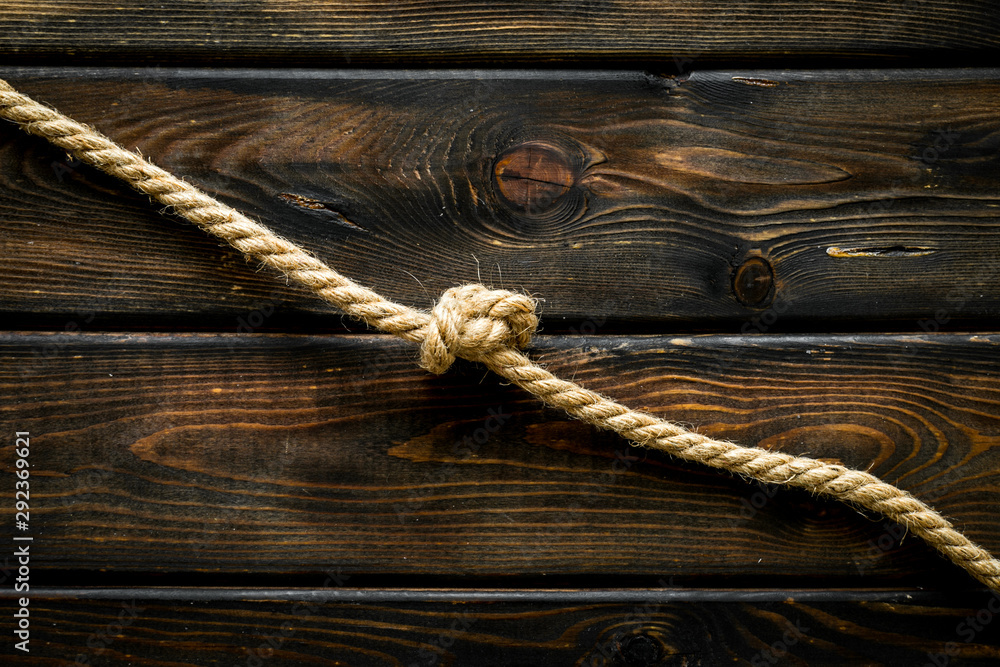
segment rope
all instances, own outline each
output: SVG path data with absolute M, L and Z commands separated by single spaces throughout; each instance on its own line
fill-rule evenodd
M 1000 562 L 953 527 L 943 516 L 912 495 L 865 472 L 816 460 L 713 439 L 644 412 L 636 411 L 578 385 L 555 377 L 519 351 L 528 345 L 538 323 L 534 301 L 525 295 L 472 284 L 446 290 L 430 314 L 395 303 L 343 276 L 301 248 L 97 132 L 17 92 L 0 79 L 0 116 L 65 150 L 82 161 L 125 182 L 251 258 L 273 268 L 316 293 L 324 301 L 378 329 L 421 345 L 421 366 L 434 373 L 444 373 L 457 357 L 479 362 L 542 401 L 600 429 L 611 430 L 638 445 L 769 484 L 801 488 L 879 514 L 907 528 L 990 589 L 1000 592 Z

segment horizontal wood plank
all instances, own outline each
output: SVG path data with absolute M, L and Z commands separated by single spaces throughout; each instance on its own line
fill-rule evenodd
M 1000 657 L 1000 645 L 991 625 L 975 618 L 994 618 L 1000 609 L 997 597 L 984 594 L 944 597 L 915 593 L 845 595 L 834 591 L 820 597 L 799 591 L 785 591 L 783 599 L 772 594 L 759 601 L 742 591 L 715 593 L 670 590 L 634 603 L 560 602 L 558 592 L 542 600 L 475 601 L 458 593 L 453 599 L 433 602 L 360 601 L 348 604 L 323 600 L 323 591 L 307 591 L 274 600 L 267 591 L 243 591 L 241 598 L 210 599 L 211 591 L 193 591 L 189 602 L 182 591 L 118 591 L 119 599 L 103 595 L 98 599 L 55 597 L 41 591 L 31 599 L 31 654 L 18 653 L 10 640 L 0 645 L 0 655 L 17 656 L 19 665 L 51 665 L 54 659 L 97 665 L 169 664 L 174 665 L 346 665 L 357 667 L 460 665 L 490 665 L 494 667 L 557 666 L 748 665 L 994 665 Z
M 1000 81 L 998 71 L 698 73 L 679 83 L 628 73 L 173 72 L 34 69 L 2 72 L 24 90 L 150 156 L 308 248 L 350 277 L 404 302 L 422 307 L 448 287 L 474 280 L 525 290 L 544 299 L 543 313 L 549 332 L 590 324 L 736 330 L 745 332 L 870 327 L 905 331 L 966 330 L 1000 314 L 1000 196 L 1000 117 L 995 113 Z M 7 126 L 0 135 L 0 308 L 10 327 L 144 328 L 297 329 L 303 320 L 338 325 L 312 296 L 287 288 L 192 227 L 163 217 L 140 196 Z
M 513 4 L 485 0 L 358 3 L 339 0 L 226 0 L 207 3 L 196 0 L 140 1 L 125 3 L 91 0 L 62 3 L 9 0 L 0 4 L 0 31 L 5 58 L 71 57 L 76 60 L 131 62 L 233 62 L 346 64 L 363 63 L 463 63 L 657 61 L 671 67 L 692 60 L 798 60 L 807 57 L 901 60 L 918 56 L 944 58 L 955 52 L 966 56 L 994 52 L 1000 47 L 1000 17 L 990 0 L 936 0 L 932 2 L 873 0 L 862 5 L 846 0 L 819 0 L 791 5 L 758 1 L 736 5 L 719 0 L 650 1 L 612 0 L 529 0 Z
M 90 569 L 114 573 L 203 573 L 269 575 L 316 572 L 335 565 L 358 576 L 534 577 L 538 576 L 828 578 L 884 585 L 897 581 L 929 586 L 973 585 L 928 549 L 890 524 L 868 520 L 848 508 L 793 491 L 764 488 L 641 450 L 539 406 L 534 400 L 466 363 L 444 377 L 429 376 L 415 366 L 415 349 L 382 336 L 71 335 L 5 334 L 0 338 L 0 419 L 6 432 L 31 433 L 33 570 L 50 576 Z M 542 337 L 533 354 L 556 373 L 716 437 L 827 459 L 872 472 L 935 505 L 974 540 L 1000 551 L 1000 414 L 1000 336 L 941 334 L 933 336 Z M 13 470 L 13 441 L 0 448 L 0 466 Z M 0 507 L 7 532 L 14 526 L 13 504 Z

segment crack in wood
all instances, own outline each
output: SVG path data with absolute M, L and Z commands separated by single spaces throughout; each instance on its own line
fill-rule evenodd
M 734 76 L 731 80 L 748 85 L 769 88 L 778 86 L 779 82 L 767 79 L 757 78 L 752 77 Z
M 318 200 L 303 196 L 291 193 L 279 193 L 278 197 L 285 202 L 294 206 L 322 214 L 324 218 L 330 219 L 344 226 L 354 229 L 367 232 L 368 230 L 348 219 L 338 211 L 331 208 L 326 204 Z
M 932 248 L 902 246 L 880 247 L 863 247 L 843 248 L 835 246 L 827 247 L 826 252 L 829 256 L 839 258 L 864 257 L 917 257 L 926 256 L 937 252 Z

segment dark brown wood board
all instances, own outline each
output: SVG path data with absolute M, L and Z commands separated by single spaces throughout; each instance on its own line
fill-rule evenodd
M 264 592 L 260 591 L 146 590 L 104 591 L 95 600 L 93 591 L 67 591 L 34 599 L 37 645 L 17 663 L 31 665 L 73 664 L 94 665 L 318 665 L 334 664 L 386 666 L 485 665 L 492 667 L 620 667 L 737 665 L 755 667 L 767 665 L 995 665 L 1000 656 L 992 626 L 975 621 L 977 616 L 1000 608 L 996 598 L 985 594 L 957 596 L 879 591 L 704 591 L 672 587 L 635 591 L 480 591 L 414 591 L 430 601 L 396 591 L 344 589 L 351 579 L 333 573 L 329 590 Z M 9 642 L 0 644 L 0 655 L 17 657 Z
M 626 333 L 690 329 L 736 332 L 893 330 L 904 332 L 989 329 L 1000 312 L 1000 158 L 1000 72 L 992 70 L 709 71 L 678 78 L 628 72 L 235 70 L 231 71 L 9 68 L 0 72 L 25 92 L 97 127 L 304 245 L 351 277 L 408 304 L 426 306 L 447 287 L 474 280 L 525 290 L 542 298 L 546 331 L 558 332 L 598 322 Z M 311 297 L 281 286 L 190 226 L 163 217 L 141 197 L 10 128 L 0 134 L 0 280 L 4 285 L 0 311 L 12 328 L 61 327 L 247 330 L 285 326 L 335 327 L 337 320 Z
M 736 3 L 719 0 L 644 0 L 521 0 L 516 2 L 433 0 L 414 2 L 348 2 L 341 0 L 169 0 L 47 2 L 43 0 L 8 0 L 0 5 L 0 48 L 5 57 L 59 63 L 78 61 L 118 62 L 257 63 L 267 66 L 306 62 L 324 66 L 369 63 L 392 66 L 435 63 L 524 64 L 568 63 L 600 66 L 610 62 L 654 63 L 669 70 L 729 61 L 748 62 L 821 60 L 825 62 L 976 62 L 995 55 L 1000 44 L 1000 11 L 992 0 L 871 0 L 861 4 L 847 0 L 775 3 L 758 0 Z
M 35 572 L 44 582 L 73 582 L 78 572 L 99 571 L 103 585 L 124 585 L 142 575 L 217 574 L 249 581 L 320 572 L 332 565 L 373 582 L 384 576 L 506 581 L 550 576 L 608 583 L 676 576 L 705 581 L 752 577 L 757 581 L 838 581 L 857 586 L 969 587 L 963 575 L 898 528 L 804 493 L 765 488 L 635 448 L 548 409 L 469 364 L 446 376 L 432 377 L 414 366 L 414 349 L 384 336 L 276 336 L 11 333 L 0 337 L 0 422 L 31 435 Z M 871 472 L 915 493 L 951 517 L 971 538 L 996 551 L 999 547 L 1000 361 L 997 335 L 624 337 L 544 337 L 532 352 L 553 372 L 713 436 L 831 460 Z M 13 442 L 0 449 L 1 465 L 14 469 Z M 13 506 L 0 507 L 6 532 L 13 533 Z
M 543 326 L 529 353 L 556 374 L 712 436 L 866 469 L 937 507 L 974 541 L 1000 554 L 1000 11 L 988 0 L 757 2 L 622 0 L 347 2 L 328 0 L 167 0 L 160 2 L 0 0 L 0 77 L 143 154 L 292 239 L 352 278 L 406 304 L 427 308 L 444 289 L 473 280 L 538 296 Z M 415 348 L 358 326 L 96 171 L 5 124 L 0 127 L 0 515 L 3 664 L 635 667 L 695 665 L 988 665 L 1000 663 L 1000 599 L 893 524 L 802 492 L 762 486 L 644 450 L 548 409 L 468 362 L 437 378 L 417 368 Z M 30 529 L 21 523 L 11 473 L 30 459 Z M 17 649 L 17 629 L 31 626 L 31 653 Z M 30 456 L 15 445 L 18 432 L 30 433 Z

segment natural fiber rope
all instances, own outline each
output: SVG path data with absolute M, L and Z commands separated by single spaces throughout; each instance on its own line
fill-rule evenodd
M 429 314 L 391 301 L 343 276 L 301 248 L 97 132 L 21 94 L 0 79 L 0 116 L 65 150 L 82 161 L 124 181 L 251 258 L 276 269 L 336 307 L 378 329 L 421 344 L 421 365 L 434 373 L 443 373 L 457 357 L 479 362 L 546 403 L 599 428 L 611 430 L 636 444 L 770 484 L 797 487 L 875 512 L 906 527 L 989 588 L 1000 593 L 1000 562 L 968 539 L 937 512 L 907 492 L 864 472 L 815 460 L 717 440 L 687 430 L 676 424 L 629 408 L 571 382 L 559 379 L 518 351 L 527 345 L 538 324 L 534 301 L 525 295 L 470 284 L 447 290 Z

